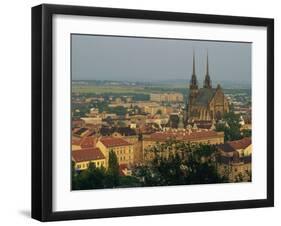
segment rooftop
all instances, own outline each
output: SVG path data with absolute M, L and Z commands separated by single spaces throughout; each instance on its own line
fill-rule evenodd
M 150 135 L 149 140 L 162 141 L 168 140 L 168 139 L 187 140 L 191 140 L 208 138 L 222 136 L 222 137 L 224 136 L 223 133 L 212 131 L 204 131 L 188 132 L 179 131 L 173 132 L 167 131 L 169 132 L 157 132 Z
M 72 145 L 78 145 L 82 147 L 80 148 L 89 148 L 94 147 L 95 142 L 94 141 L 95 138 L 90 136 L 89 137 L 79 138 L 78 138 L 74 136 L 72 136 Z
M 198 91 L 198 95 L 197 95 L 195 103 L 197 104 L 195 105 L 206 106 L 208 104 L 214 95 L 216 91 L 216 89 L 200 88 Z
M 102 153 L 99 148 L 88 148 L 90 149 L 85 149 L 77 150 L 72 152 L 72 158 L 75 162 L 79 162 L 95 160 L 105 159 L 105 157 Z
M 244 149 L 248 147 L 250 144 L 251 146 L 251 138 L 247 137 L 244 138 L 239 140 L 234 141 L 230 141 L 228 142 L 230 146 L 237 150 L 238 149 Z
M 113 137 L 102 137 L 100 140 L 101 144 L 102 142 L 104 146 L 108 147 L 112 147 L 125 146 L 132 145 L 132 144 L 125 140 L 121 138 Z

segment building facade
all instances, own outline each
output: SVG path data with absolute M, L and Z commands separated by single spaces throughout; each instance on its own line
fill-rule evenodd
M 125 164 L 129 165 L 134 163 L 134 145 L 122 138 L 116 137 L 102 137 L 97 143 L 96 145 L 101 151 L 104 155 L 107 160 L 109 159 L 109 152 L 112 151 L 116 154 L 118 161 L 119 165 L 121 164 Z M 108 162 L 106 162 L 106 167 L 108 167 Z
M 150 99 L 151 101 L 160 102 L 183 102 L 183 95 L 180 93 L 151 93 L 150 95 Z
M 172 132 L 174 131 L 157 132 L 149 135 L 143 138 L 143 142 L 142 146 L 143 150 L 143 156 L 144 161 L 149 161 L 153 159 L 154 158 L 154 154 L 150 151 L 150 147 L 151 148 L 157 144 L 162 144 L 170 140 L 175 140 L 193 144 L 208 144 L 212 145 L 223 144 L 224 142 L 224 132 L 208 131 L 196 131 L 192 132 L 191 130 L 187 131 L 178 131 Z M 174 154 L 174 150 L 168 150 L 163 153 L 163 154 L 166 158 L 170 155 L 168 154 Z

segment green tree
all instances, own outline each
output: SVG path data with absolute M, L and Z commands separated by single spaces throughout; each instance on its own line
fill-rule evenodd
M 223 115 L 223 119 L 224 123 L 217 123 L 216 126 L 216 131 L 224 131 L 225 141 L 237 140 L 242 138 L 241 132 L 240 129 L 241 126 L 239 122 L 240 122 L 240 116 L 236 114 L 232 111 L 228 112 Z
M 114 151 L 112 150 L 110 150 L 109 153 L 108 166 L 106 182 L 106 186 L 109 187 L 117 187 L 119 184 L 119 166 L 117 157 Z
M 94 163 L 89 163 L 89 167 L 85 170 L 78 172 L 76 172 L 72 171 L 72 189 L 75 190 L 80 190 L 95 189 L 104 188 L 105 186 L 106 171 L 105 170 L 103 167 L 99 168 L 96 167 Z
M 152 147 L 147 149 L 146 152 L 153 154 L 154 158 L 149 162 L 147 166 L 140 166 L 134 172 L 136 177 L 140 178 L 141 182 L 143 186 L 179 185 L 182 184 L 195 184 L 216 183 L 227 182 L 227 179 L 218 174 L 216 164 L 216 159 L 217 151 L 214 145 L 192 144 L 174 140 L 169 140 L 164 143 L 160 144 L 159 143 Z M 168 158 L 166 153 L 170 153 Z
M 241 135 L 244 137 L 251 137 L 252 131 L 249 129 L 244 129 L 241 131 Z

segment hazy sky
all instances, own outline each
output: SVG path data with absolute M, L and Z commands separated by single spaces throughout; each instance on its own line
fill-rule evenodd
M 205 75 L 206 69 L 206 55 L 208 49 L 209 59 L 209 70 L 212 81 L 229 81 L 250 83 L 251 79 L 251 43 L 244 43 L 186 40 L 160 39 L 125 37 L 99 36 L 89 35 L 72 35 L 72 79 L 77 80 L 117 80 L 140 81 L 152 81 L 182 79 L 190 81 L 192 70 L 192 53 L 194 48 L 196 63 L 196 72 L 197 78 L 201 85 Z

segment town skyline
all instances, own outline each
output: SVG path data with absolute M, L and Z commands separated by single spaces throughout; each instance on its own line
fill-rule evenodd
M 72 190 L 158 186 L 223 183 L 251 182 L 252 142 L 251 138 L 252 124 L 251 89 L 247 89 L 245 84 L 251 85 L 251 43 L 230 43 L 182 40 L 151 39 L 105 36 L 81 36 L 73 35 L 72 64 L 71 70 L 72 85 L 71 112 L 72 144 L 71 148 L 72 158 Z M 226 80 L 234 80 L 235 86 L 230 82 Z

